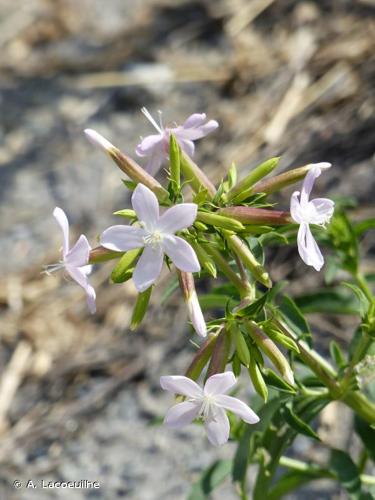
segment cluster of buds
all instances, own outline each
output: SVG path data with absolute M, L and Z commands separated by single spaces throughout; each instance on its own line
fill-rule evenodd
M 267 384 L 294 391 L 294 376 L 291 366 L 277 344 L 298 352 L 298 347 L 273 309 L 261 319 L 258 314 L 267 307 L 267 291 L 272 288 L 271 278 L 249 241 L 264 233 L 270 233 L 280 226 L 293 229 L 298 225 L 297 243 L 300 256 L 306 264 L 320 271 L 324 260 L 310 229 L 310 224 L 324 226 L 332 217 L 334 205 L 330 199 L 309 199 L 315 179 L 331 165 L 327 163 L 310 164 L 264 180 L 276 168 L 279 158 L 273 158 L 261 164 L 238 182 L 234 165 L 217 189 L 193 161 L 194 142 L 219 127 L 215 120 L 206 121 L 206 114 L 193 114 L 181 126 L 165 127 L 156 123 L 146 109 L 144 113 L 157 130 L 157 134 L 143 138 L 135 151 L 138 156 L 148 158 L 144 169 L 93 129 L 84 130 L 88 139 L 107 153 L 131 181 L 128 185 L 133 191 L 131 199 L 132 207 L 117 211 L 115 215 L 128 219 L 130 223 L 111 226 L 102 232 L 99 246 L 92 250 L 84 234 L 70 249 L 68 220 L 62 209 L 55 207 L 54 214 L 63 232 L 62 262 L 46 267 L 49 273 L 62 268 L 85 290 L 90 311 L 95 313 L 95 292 L 88 280 L 93 264 L 114 259 L 118 261 L 111 275 L 113 281 L 120 284 L 132 278 L 138 293 L 130 328 L 136 329 L 146 313 L 151 294 L 165 261 L 174 265 L 192 326 L 198 335 L 204 338 L 184 376 L 162 376 L 161 388 L 185 398 L 169 410 L 165 419 L 166 426 L 180 427 L 202 417 L 210 443 L 217 445 L 222 444 L 229 439 L 230 427 L 225 411 L 231 411 L 247 423 L 254 424 L 260 419 L 245 403 L 226 394 L 233 386 L 242 367 L 246 367 L 255 390 L 266 400 L 268 393 Z M 221 305 L 226 316 L 206 324 L 195 287 L 194 275 L 224 277 L 230 282 L 232 298 Z M 292 194 L 289 211 L 274 210 L 265 200 L 266 196 L 303 179 L 302 189 Z M 169 163 L 167 190 L 154 176 L 162 165 Z M 194 193 L 193 202 L 185 203 L 182 196 L 189 194 L 181 181 L 182 176 Z M 206 368 L 204 389 L 196 383 Z M 264 356 L 269 359 L 276 371 L 265 367 Z M 229 362 L 233 371 L 226 370 Z

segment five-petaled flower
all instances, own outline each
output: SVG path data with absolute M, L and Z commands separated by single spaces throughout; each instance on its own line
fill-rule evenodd
M 319 163 L 312 165 L 303 182 L 301 193 L 297 190 L 292 194 L 290 206 L 291 215 L 294 221 L 300 225 L 297 238 L 298 248 L 299 253 L 303 261 L 309 266 L 313 266 L 315 270 L 319 271 L 322 267 L 324 263 L 324 258 L 310 230 L 309 224 L 315 224 L 323 226 L 330 221 L 334 211 L 334 202 L 326 198 L 318 198 L 311 200 L 308 200 L 316 178 L 320 176 L 322 169 L 326 169 L 331 167 L 331 163 Z
M 134 284 L 139 292 L 143 292 L 153 284 L 160 274 L 165 253 L 179 269 L 186 272 L 200 272 L 200 264 L 192 247 L 182 238 L 174 235 L 175 233 L 192 225 L 197 215 L 197 205 L 193 203 L 185 203 L 176 205 L 168 209 L 160 216 L 158 200 L 153 192 L 142 184 L 138 184 L 132 196 L 132 205 L 140 222 L 131 226 L 117 225 L 110 227 L 102 233 L 100 240 L 102 246 L 111 250 L 122 252 L 144 247 L 143 252 L 136 265 L 133 275 Z
M 94 288 L 88 283 L 88 276 L 92 270 L 92 266 L 88 264 L 90 252 L 91 248 L 86 237 L 82 234 L 71 249 L 69 247 L 69 225 L 67 217 L 64 211 L 60 207 L 55 207 L 53 214 L 61 228 L 63 233 L 62 261 L 58 263 L 46 267 L 47 273 L 63 269 L 85 290 L 87 297 L 87 302 L 89 309 L 92 314 L 96 312 L 96 302 L 95 304 L 96 294 Z
M 182 150 L 191 158 L 194 154 L 195 147 L 193 141 L 204 137 L 219 127 L 217 120 L 210 120 L 206 122 L 206 113 L 197 113 L 193 114 L 186 120 L 182 126 L 168 127 L 163 127 L 163 123 L 157 124 L 146 108 L 142 108 L 142 112 L 146 116 L 156 129 L 158 133 L 143 138 L 136 148 L 136 154 L 141 157 L 147 157 L 148 161 L 145 168 L 148 173 L 155 175 L 160 168 L 164 160 L 168 158 L 169 152 L 169 139 L 171 132 L 175 136 Z
M 238 415 L 241 419 L 250 424 L 256 424 L 259 420 L 259 418 L 252 409 L 239 399 L 227 395 L 226 393 L 233 387 L 236 382 L 236 378 L 231 371 L 215 374 L 208 378 L 203 389 L 194 381 L 184 376 L 162 376 L 160 379 L 160 384 L 163 389 L 175 394 L 179 394 L 188 398 L 183 402 L 179 403 L 170 408 L 166 415 L 164 423 L 171 428 L 180 428 L 190 423 L 196 418 L 202 417 L 209 441 L 216 446 L 223 444 L 228 440 L 229 436 L 230 426 L 226 411 L 226 409 Z

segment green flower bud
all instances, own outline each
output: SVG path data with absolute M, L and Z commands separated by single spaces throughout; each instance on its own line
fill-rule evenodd
M 249 334 L 261 351 L 268 356 L 268 357 L 283 377 L 290 385 L 294 386 L 294 377 L 293 372 L 288 362 L 285 357 L 272 340 L 267 337 L 262 330 L 254 321 L 245 321 L 245 325 Z
M 244 200 L 252 194 L 252 186 L 275 169 L 279 161 L 280 157 L 276 157 L 268 160 L 256 167 L 243 179 L 237 184 L 227 193 L 226 198 L 228 202 L 234 200 L 238 203 Z
M 253 384 L 254 388 L 258 394 L 262 397 L 262 399 L 266 402 L 268 398 L 268 389 L 261 372 L 254 358 L 255 357 L 251 357 L 249 367 L 248 366 L 249 375 Z
M 259 264 L 250 250 L 246 244 L 238 237 L 234 235 L 229 235 L 227 231 L 223 231 L 229 246 L 236 254 L 253 275 L 255 279 L 270 289 L 272 286 L 272 282 L 266 270 Z
M 127 276 L 130 269 L 133 265 L 138 256 L 142 249 L 133 249 L 135 250 L 130 250 L 124 253 L 119 261 L 113 270 L 111 274 L 111 278 L 114 283 L 121 283 L 125 281 L 125 277 Z
M 218 215 L 215 213 L 204 212 L 198 211 L 197 220 L 210 225 L 223 228 L 234 232 L 243 231 L 245 228 L 242 223 L 232 218 L 220 215 Z

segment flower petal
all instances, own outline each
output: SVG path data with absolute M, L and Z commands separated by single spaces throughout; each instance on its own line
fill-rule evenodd
M 70 265 L 74 267 L 81 267 L 87 265 L 89 258 L 89 254 L 91 248 L 87 239 L 85 235 L 81 235 L 75 244 L 66 255 L 64 260 L 66 264 Z
M 100 237 L 100 244 L 104 247 L 114 251 L 125 251 L 143 247 L 144 245 L 144 239 L 145 233 L 144 229 L 132 226 L 120 225 L 114 225 L 105 230 Z
M 163 389 L 170 392 L 174 394 L 179 394 L 188 397 L 198 399 L 203 397 L 203 392 L 200 386 L 196 382 L 189 378 L 184 376 L 177 375 L 175 376 L 164 376 L 160 377 L 160 384 Z
M 94 314 L 96 311 L 96 293 L 94 288 L 88 283 L 86 288 L 86 292 L 87 296 L 86 299 L 89 310 L 91 314 Z
M 205 425 L 205 429 L 209 440 L 214 446 L 218 446 L 223 444 L 227 442 L 229 437 L 230 427 L 228 418 L 225 412 L 221 407 L 217 407 L 215 417 L 214 419 L 206 420 Z
M 191 158 L 194 156 L 195 148 L 194 142 L 190 140 L 179 139 L 178 142 L 182 150 Z
M 250 424 L 254 424 L 259 422 L 259 418 L 252 409 L 239 399 L 226 395 L 220 394 L 215 397 L 215 403 L 239 416 L 241 419 Z
M 201 309 L 197 295 L 195 291 L 194 291 L 187 301 L 188 313 L 193 326 L 197 334 L 202 337 L 207 337 L 207 329 L 203 314 Z
M 149 188 L 142 184 L 138 184 L 134 191 L 131 201 L 133 207 L 136 212 L 138 219 L 143 222 L 149 231 L 153 231 L 159 218 L 159 204 L 156 196 Z
M 207 379 L 204 388 L 204 393 L 208 395 L 217 395 L 226 393 L 230 389 L 235 385 L 236 381 L 234 374 L 230 371 L 226 371 L 226 372 L 213 375 Z
M 163 262 L 163 252 L 160 246 L 154 248 L 151 246 L 146 246 L 136 265 L 133 276 L 134 285 L 139 292 L 142 292 L 149 288 L 156 280 L 160 274 Z
M 204 113 L 194 113 L 188 117 L 183 124 L 184 129 L 189 128 L 193 128 L 198 127 L 202 125 L 206 119 L 206 114 Z
M 95 300 L 96 296 L 94 288 L 89 284 L 87 275 L 85 273 L 82 269 L 73 266 L 67 265 L 65 267 L 67 272 L 72 278 L 75 281 L 84 289 L 87 295 L 87 303 L 91 313 L 93 314 L 96 309 Z
M 299 198 L 300 192 L 296 191 L 292 194 L 290 202 L 290 212 L 291 216 L 295 222 L 299 224 L 303 222 L 302 211 Z
M 148 161 L 145 170 L 151 175 L 155 175 L 160 168 L 164 159 L 167 158 L 169 149 L 169 141 L 167 133 L 163 131 L 163 133 L 155 135 L 151 135 L 143 139 L 141 143 L 137 146 L 136 150 L 136 154 L 139 156 L 147 157 Z
M 192 247 L 183 239 L 179 237 L 170 235 L 164 235 L 162 242 L 162 246 L 164 251 L 172 261 L 178 269 L 187 272 L 200 272 L 200 265 L 197 257 Z
M 153 152 L 154 148 L 159 147 L 160 147 L 160 144 L 163 140 L 163 135 L 161 134 L 153 134 L 155 135 L 150 135 L 146 137 L 137 145 L 136 150 L 135 150 L 137 155 L 141 157 L 150 156 Z
M 175 405 L 169 409 L 165 417 L 164 422 L 165 425 L 171 428 L 179 428 L 189 424 L 196 418 L 198 414 L 200 409 L 200 405 L 189 401 L 186 401 Z
M 169 130 L 174 133 L 177 139 L 186 140 L 196 140 L 204 137 L 213 131 L 218 128 L 219 124 L 216 120 L 211 120 L 204 124 L 203 122 L 206 118 L 206 114 L 194 114 L 189 117 L 183 125 Z
M 317 224 L 324 224 L 330 220 L 334 212 L 334 203 L 332 200 L 325 198 L 316 198 L 308 202 L 314 207 L 316 214 L 315 216 Z
M 306 224 L 301 224 L 298 233 L 297 240 L 298 246 L 298 250 L 302 260 L 308 265 L 312 266 L 315 270 L 320 271 L 324 263 L 324 259 L 308 225 Z
M 61 228 L 63 233 L 63 255 L 64 259 L 69 250 L 69 225 L 67 217 L 65 213 L 61 208 L 57 207 L 54 208 L 53 214 Z
M 157 229 L 163 233 L 172 234 L 180 230 L 187 228 L 193 224 L 196 218 L 197 214 L 197 205 L 193 203 L 183 203 L 174 206 L 166 210 L 160 218 L 157 225 Z

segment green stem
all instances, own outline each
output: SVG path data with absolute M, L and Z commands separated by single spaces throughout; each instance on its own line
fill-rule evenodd
M 370 303 L 374 303 L 374 297 L 371 290 L 370 289 L 364 276 L 359 272 L 354 276 L 356 280 L 358 285 L 366 296 Z
M 238 291 L 241 298 L 244 298 L 251 294 L 251 287 L 247 283 L 242 281 L 240 277 L 235 273 L 227 261 L 215 247 L 212 243 L 208 244 L 203 244 L 205 250 L 213 259 L 217 267 L 228 279 L 235 287 Z

